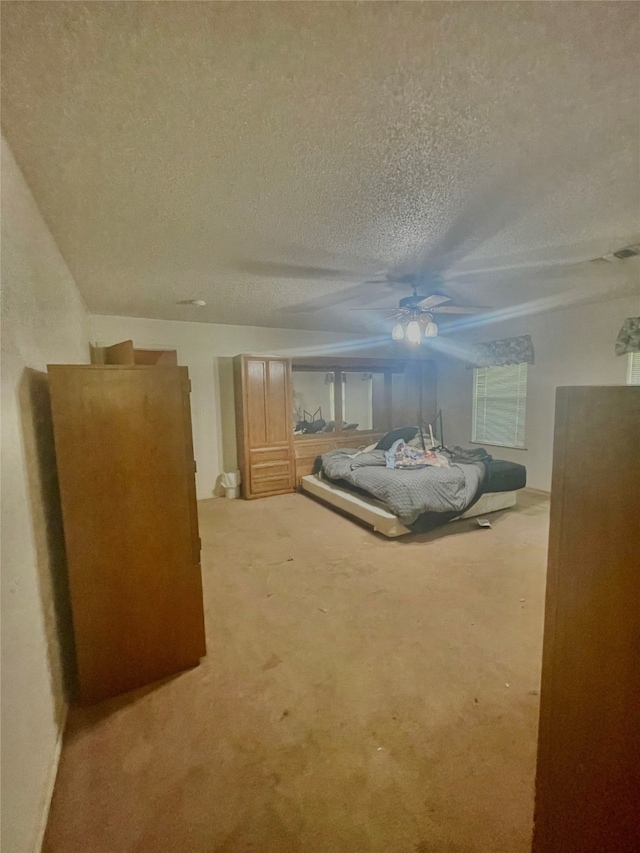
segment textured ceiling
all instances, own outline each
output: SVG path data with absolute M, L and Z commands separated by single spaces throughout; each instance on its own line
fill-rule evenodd
M 465 302 L 500 307 L 595 288 L 596 294 L 632 292 L 638 281 L 637 262 L 487 272 L 451 278 L 458 271 L 599 256 L 635 239 L 640 229 L 639 160 L 640 6 L 636 3 L 370 3 L 2 2 L 2 128 L 91 311 L 99 313 L 286 327 L 365 330 L 371 315 L 343 310 L 357 304 L 347 296 L 391 306 L 405 291 L 357 285 L 380 270 L 421 270 L 425 291 L 437 284 L 436 269 L 454 295 Z M 259 274 L 277 263 L 348 270 L 354 274 L 332 277 L 294 271 L 288 276 Z M 190 297 L 208 301 L 204 310 L 175 304 Z M 332 293 L 341 303 L 328 308 Z

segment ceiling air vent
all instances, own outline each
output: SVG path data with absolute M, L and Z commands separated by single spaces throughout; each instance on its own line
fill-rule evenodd
M 609 262 L 614 262 L 618 260 L 623 260 L 640 255 L 640 244 L 635 244 L 628 246 L 614 252 L 595 259 L 597 261 L 603 260 Z
M 614 256 L 619 259 L 624 259 L 635 256 L 640 255 L 640 244 L 626 247 L 613 253 Z

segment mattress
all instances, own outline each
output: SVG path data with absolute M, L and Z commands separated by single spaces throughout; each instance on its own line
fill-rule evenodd
M 485 463 L 487 470 L 487 478 L 483 487 L 484 493 L 496 493 L 517 490 L 526 487 L 526 467 L 520 464 L 502 460 L 491 460 Z
M 387 510 L 382 503 L 373 499 L 343 488 L 327 480 L 320 479 L 317 475 L 308 475 L 301 478 L 301 488 L 307 493 L 371 526 L 374 530 L 388 537 L 393 538 L 413 532 L 401 523 L 398 518 Z M 516 491 L 503 491 L 495 493 L 486 493 L 466 512 L 449 523 L 482 515 L 516 505 Z

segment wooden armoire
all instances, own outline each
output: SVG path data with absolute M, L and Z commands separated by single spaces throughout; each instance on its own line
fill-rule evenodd
M 537 769 L 533 853 L 636 853 L 640 848 L 640 388 L 631 386 L 565 387 L 557 390 Z
M 301 478 L 314 470 L 318 456 L 334 449 L 374 443 L 391 428 L 434 422 L 436 417 L 436 365 L 427 359 L 393 359 L 339 356 L 290 358 L 254 355 L 239 355 L 234 358 L 234 382 L 238 463 L 242 478 L 242 496 L 248 499 L 271 496 L 294 491 Z M 295 415 L 294 385 L 299 374 L 310 372 L 323 377 L 324 383 L 333 385 L 334 416 L 326 415 L 333 420 L 330 431 L 294 435 Z M 343 384 L 354 374 L 380 380 L 372 390 L 370 423 L 364 428 L 350 430 L 344 425 Z
M 242 496 L 248 499 L 292 492 L 295 487 L 293 441 L 291 418 L 291 364 L 289 359 L 263 356 L 239 355 L 234 358 L 234 379 L 238 462 L 242 477 Z
M 190 383 L 186 368 L 174 366 L 49 365 L 48 370 L 77 662 L 77 698 L 82 702 L 94 702 L 131 690 L 197 665 L 206 652 L 190 408 Z

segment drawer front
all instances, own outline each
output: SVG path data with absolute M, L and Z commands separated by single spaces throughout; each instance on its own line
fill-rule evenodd
M 279 462 L 252 464 L 250 474 L 251 494 L 260 494 L 283 491 L 293 491 L 293 484 L 292 467 L 290 462 Z
M 286 493 L 294 491 L 291 478 L 288 474 L 286 477 L 260 480 L 252 484 L 251 495 L 256 496 L 265 494 Z
M 288 462 L 291 455 L 291 451 L 288 445 L 281 447 L 257 448 L 251 448 L 249 452 L 251 466 L 259 465 L 267 463 Z
M 335 449 L 338 445 L 335 438 L 327 438 L 322 440 L 299 440 L 294 442 L 294 450 L 296 458 L 304 458 L 315 457 L 323 454 Z
M 256 495 L 279 492 L 289 492 L 293 491 L 293 485 L 290 473 L 283 475 L 266 476 L 259 479 L 252 479 L 251 484 L 251 494 Z
M 286 477 L 291 475 L 291 466 L 289 462 L 276 462 L 274 463 L 266 463 L 252 464 L 251 469 L 251 477 L 252 483 L 260 481 L 264 479 L 272 479 L 275 477 Z

